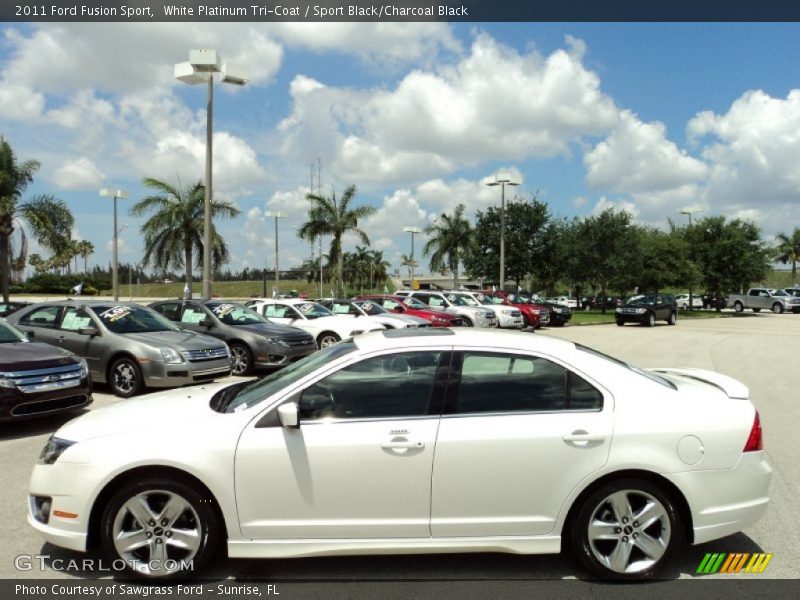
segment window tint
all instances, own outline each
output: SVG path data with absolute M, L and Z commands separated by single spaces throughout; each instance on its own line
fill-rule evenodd
M 65 311 L 60 327 L 62 329 L 70 331 L 77 331 L 83 327 L 93 327 L 94 325 L 90 316 L 84 309 L 75 307 L 68 307 Z
M 32 311 L 28 314 L 20 319 L 20 322 L 27 325 L 39 327 L 54 328 L 59 313 L 62 308 L 59 306 L 46 306 Z
M 602 408 L 602 394 L 583 379 L 559 365 L 543 358 L 526 356 L 473 352 L 468 352 L 464 354 L 461 372 L 461 378 L 455 412 L 460 413 L 558 411 L 567 410 L 597 410 Z
M 438 351 L 393 354 L 370 358 L 345 368 L 307 388 L 302 394 L 299 403 L 301 419 L 352 419 L 421 416 L 427 413 L 440 355 Z
M 168 304 L 163 304 L 152 307 L 155 310 L 167 318 L 173 321 L 178 321 L 180 312 L 180 304 L 176 303 L 172 303 Z

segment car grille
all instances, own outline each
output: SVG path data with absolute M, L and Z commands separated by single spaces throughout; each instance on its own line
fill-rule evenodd
M 228 352 L 226 347 L 219 347 L 218 348 L 214 348 L 186 351 L 182 352 L 183 357 L 190 362 L 197 362 L 213 360 L 217 360 L 228 357 Z
M 631 315 L 635 315 L 638 314 L 638 309 L 634 308 L 619 308 L 618 311 L 621 314 Z
M 289 346 L 293 347 L 297 347 L 302 346 L 311 345 L 315 344 L 313 337 L 309 336 L 286 336 L 284 339 Z
M 12 382 L 22 393 L 35 393 L 77 386 L 81 379 L 81 364 L 70 364 L 62 366 L 35 370 L 0 373 L 2 377 Z
M 27 402 L 22 403 L 16 406 L 11 410 L 11 414 L 15 416 L 22 416 L 39 414 L 76 408 L 89 404 L 89 397 L 85 394 L 81 394 L 64 398 L 59 398 Z
M 510 316 L 513 318 L 520 318 L 521 316 L 521 311 L 517 310 L 511 310 L 510 312 Z

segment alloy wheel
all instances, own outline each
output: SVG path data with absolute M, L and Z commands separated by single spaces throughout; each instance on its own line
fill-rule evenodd
M 243 375 L 247 373 L 250 367 L 250 355 L 247 348 L 239 344 L 234 344 L 230 346 L 232 362 L 232 373 L 235 375 Z

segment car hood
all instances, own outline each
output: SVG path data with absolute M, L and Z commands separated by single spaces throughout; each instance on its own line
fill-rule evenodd
M 219 390 L 234 384 L 230 382 L 225 382 L 159 392 L 117 402 L 118 403 L 96 408 L 64 425 L 56 432 L 55 437 L 72 441 L 79 442 L 99 437 L 120 435 L 129 432 L 141 432 L 153 430 L 154 423 L 179 423 L 183 429 L 189 424 L 201 420 L 210 419 L 220 415 L 209 407 L 210 398 Z
M 169 331 L 138 333 L 130 333 L 120 334 L 129 339 L 131 339 L 156 347 L 161 347 L 167 345 L 176 347 L 182 350 L 197 350 L 220 347 L 224 345 L 220 341 L 213 337 L 185 330 L 179 331 Z
M 360 329 L 365 327 L 370 328 L 380 328 L 381 326 L 364 318 L 358 319 L 351 315 L 333 315 L 331 316 L 320 317 L 313 319 L 306 319 L 304 323 L 321 328 L 341 328 Z
M 43 343 L 16 342 L 0 344 L 0 371 L 6 372 L 10 371 L 33 370 L 74 364 L 78 361 L 69 351 Z
M 708 384 L 717 388 L 724 392 L 729 398 L 736 399 L 749 399 L 749 390 L 747 386 L 741 382 L 729 376 L 709 370 L 693 368 L 656 368 L 648 370 L 664 377 L 680 387 L 686 380 L 698 381 Z

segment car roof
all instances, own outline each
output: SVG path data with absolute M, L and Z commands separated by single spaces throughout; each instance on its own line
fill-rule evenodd
M 471 346 L 477 349 L 514 349 L 536 351 L 547 353 L 569 352 L 575 349 L 575 343 L 563 339 L 541 334 L 532 335 L 527 332 L 477 328 L 424 328 L 374 331 L 358 335 L 353 339 L 358 348 L 366 351 L 387 349 L 387 340 L 389 340 L 392 348 L 437 346 L 446 345 Z
M 99 306 L 106 306 L 110 305 L 117 306 L 133 306 L 145 308 L 148 306 L 138 302 L 107 300 L 94 299 L 90 300 L 68 298 L 63 300 L 52 300 L 35 303 L 35 306 L 60 306 L 64 305 L 71 306 L 80 306 L 84 307 Z

